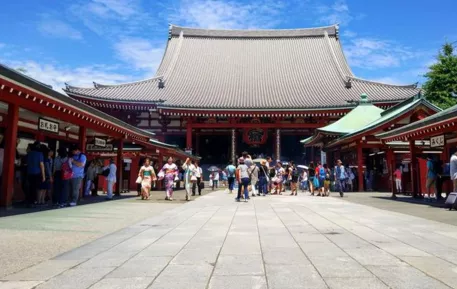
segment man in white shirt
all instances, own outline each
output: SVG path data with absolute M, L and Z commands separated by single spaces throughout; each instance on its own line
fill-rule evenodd
M 106 176 L 107 184 L 107 200 L 111 200 L 113 197 L 113 188 L 116 182 L 116 177 L 117 167 L 113 158 L 110 159 L 110 163 L 109 165 L 104 167 L 103 170 L 109 169 L 109 173 L 107 177 Z
M 198 161 L 195 161 L 194 167 L 193 171 L 196 178 L 197 178 L 197 182 L 194 182 L 192 186 L 192 196 L 195 196 L 196 192 L 196 188 L 198 187 L 198 192 L 200 196 L 201 194 L 202 187 L 201 184 L 202 179 L 203 181 L 202 174 L 202 169 L 199 165 Z
M 453 182 L 453 191 L 456 192 L 457 192 L 457 152 L 456 152 L 451 156 L 450 161 L 450 178 Z

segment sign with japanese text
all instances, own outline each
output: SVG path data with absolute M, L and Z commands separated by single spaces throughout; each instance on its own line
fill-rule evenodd
M 94 144 L 99 147 L 105 148 L 107 145 L 107 141 L 104 139 L 95 137 L 94 140 Z
M 445 140 L 444 135 L 440 135 L 440 136 L 431 137 L 430 140 L 430 147 L 443 147 L 445 144 Z
M 43 118 L 39 118 L 38 121 L 38 130 L 50 132 L 58 134 L 59 132 L 59 123 L 57 122 L 51 121 Z
M 86 151 L 89 152 L 110 152 L 114 151 L 114 147 L 113 144 L 106 144 L 105 147 L 98 146 L 94 144 L 86 144 Z

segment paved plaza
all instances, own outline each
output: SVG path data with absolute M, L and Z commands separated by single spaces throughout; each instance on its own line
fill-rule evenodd
M 313 197 L 302 194 L 298 197 L 284 196 L 257 197 L 246 203 L 234 203 L 233 196 L 223 191 L 218 191 L 183 205 L 171 208 L 128 227 L 46 261 L 1 278 L 0 288 L 88 288 L 99 289 L 104 288 L 157 289 L 238 288 L 274 289 L 279 288 L 347 288 L 352 289 L 365 288 L 457 288 L 457 227 L 448 224 L 350 202 L 344 199 Z

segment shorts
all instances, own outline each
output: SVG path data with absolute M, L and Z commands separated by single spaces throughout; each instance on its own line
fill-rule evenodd
M 427 178 L 426 184 L 426 188 L 429 188 L 433 186 L 434 185 L 436 185 L 436 178 Z

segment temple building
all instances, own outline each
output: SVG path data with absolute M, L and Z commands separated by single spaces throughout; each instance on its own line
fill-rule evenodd
M 85 88 L 68 85 L 64 90 L 70 96 L 134 126 L 155 133 L 157 140 L 185 147 L 187 151 L 202 157 L 202 162 L 216 164 L 234 160 L 239 152 L 247 150 L 254 154 L 272 155 L 276 159 L 293 159 L 297 161 L 308 161 L 320 158 L 320 151 L 314 147 L 304 148 L 298 142 L 305 137 L 319 134 L 319 138 L 340 137 L 359 128 L 339 123 L 337 131 L 330 127 L 357 106 L 361 94 L 368 94 L 370 114 L 360 107 L 362 117 L 356 118 L 367 125 L 401 103 L 416 100 L 421 90 L 414 85 L 399 86 L 366 80 L 356 77 L 347 63 L 341 44 L 339 29 L 336 25 L 316 28 L 281 30 L 215 30 L 188 28 L 170 25 L 166 50 L 155 77 L 135 82 L 118 84 L 103 84 L 94 82 L 94 86 Z

